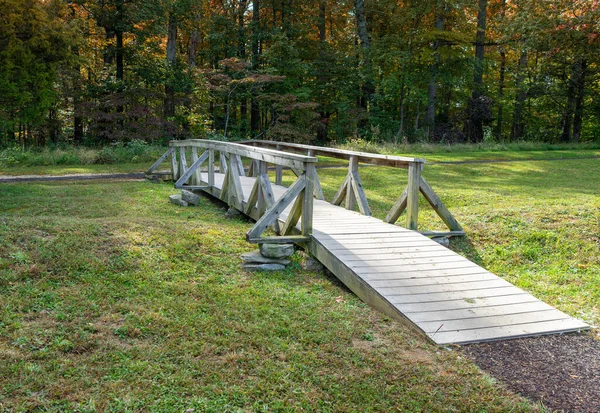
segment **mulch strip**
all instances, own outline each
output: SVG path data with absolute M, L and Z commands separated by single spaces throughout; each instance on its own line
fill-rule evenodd
M 568 412 L 600 413 L 600 341 L 595 340 L 590 333 L 553 335 L 465 345 L 462 348 L 465 354 L 486 372 L 503 383 L 510 389 L 532 400 L 540 402 L 548 408 L 559 411 Z

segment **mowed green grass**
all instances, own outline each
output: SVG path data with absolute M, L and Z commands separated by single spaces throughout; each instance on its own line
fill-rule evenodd
M 369 411 L 537 411 L 541 409 L 518 398 L 484 375 L 458 352 L 438 348 L 367 306 L 331 277 L 302 271 L 296 263 L 286 271 L 271 273 L 246 273 L 241 270 L 239 254 L 254 249 L 243 240 L 251 222 L 224 219 L 224 206 L 203 199 L 201 207 L 181 208 L 168 204 L 167 196 L 176 192 L 169 184 L 114 182 L 0 184 L 0 411 L 120 411 L 193 412 L 316 411 L 364 412 Z M 582 160 L 426 166 L 424 175 L 468 232 L 468 237 L 452 240 L 452 248 L 564 311 L 597 325 L 599 320 L 600 160 Z M 406 170 L 363 166 L 360 171 L 375 216 L 383 217 L 406 183 Z M 340 169 L 319 170 L 329 200 L 346 174 Z M 423 229 L 443 229 L 423 203 L 421 221 Z
M 444 411 L 536 411 L 540 409 L 508 393 L 458 353 L 433 346 L 395 322 L 370 309 L 331 277 L 301 271 L 296 263 L 289 270 L 272 273 L 245 273 L 240 266 L 240 254 L 254 248 L 243 240 L 250 222 L 224 219 L 224 206 L 203 199 L 201 207 L 181 208 L 168 203 L 167 196 L 175 192 L 171 186 L 141 182 L 2 184 L 0 193 L 0 410 L 11 412 L 39 411 L 62 412 L 217 412 L 310 411 L 337 412 Z

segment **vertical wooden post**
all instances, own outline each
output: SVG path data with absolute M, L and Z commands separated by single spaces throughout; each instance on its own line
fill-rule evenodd
M 209 153 L 208 172 L 208 184 L 211 189 L 214 187 L 214 182 L 215 164 L 214 153 L 214 149 L 209 149 Z
M 194 172 L 191 178 L 190 183 L 192 185 L 199 185 L 201 180 L 200 169 L 201 168 L 197 168 Z M 198 159 L 198 148 L 194 146 L 193 148 L 192 146 L 192 164 L 194 164 Z
M 283 167 L 280 165 L 276 165 L 276 171 L 275 184 L 278 185 L 282 185 L 282 175 Z M 276 146 L 276 150 L 281 150 L 281 145 L 277 144 Z
M 179 179 L 178 172 L 178 166 L 176 153 L 175 149 L 171 154 L 171 172 L 173 179 L 174 183 L 175 182 Z
M 347 186 L 345 204 L 346 209 L 350 210 L 354 210 L 356 200 L 353 188 L 352 187 L 352 180 L 354 173 L 358 173 L 358 159 L 354 156 L 350 156 L 349 161 L 349 167 Z
M 267 205 L 267 201 L 265 198 L 263 191 L 259 183 L 258 198 L 257 205 L 259 216 L 260 218 L 264 214 L 268 207 Z M 259 182 L 261 177 L 268 174 L 268 164 L 264 161 L 257 161 L 257 174 Z M 267 181 L 269 176 L 266 176 Z
M 421 177 L 421 173 L 423 165 L 421 162 L 409 162 L 408 175 L 407 198 L 407 228 L 411 230 L 417 230 L 418 226 L 418 215 L 419 197 Z
M 302 209 L 302 220 L 301 224 L 302 228 L 302 235 L 306 236 L 310 236 L 312 232 L 313 219 L 314 191 L 314 184 L 316 172 L 315 163 L 305 163 L 305 170 L 304 172 L 306 181 L 305 184 Z
M 179 151 L 179 174 L 178 178 L 182 176 L 187 170 L 187 163 L 186 154 L 185 152 L 186 148 L 182 146 Z

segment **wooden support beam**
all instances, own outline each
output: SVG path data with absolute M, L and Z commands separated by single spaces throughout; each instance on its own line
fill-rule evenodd
M 238 175 L 241 176 L 246 176 L 246 174 L 243 165 L 242 160 L 240 155 L 231 155 L 233 156 L 237 159 L 236 160 L 238 171 Z
M 276 185 L 282 185 L 282 179 L 283 169 L 282 165 L 276 164 L 275 169 L 276 167 L 276 171 L 275 180 Z M 279 145 L 276 145 L 276 149 L 279 151 L 281 149 L 281 145 L 277 144 Z
M 423 165 L 422 163 L 414 162 L 409 162 L 408 175 L 407 198 L 407 218 L 406 225 L 409 230 L 417 230 L 418 226 L 418 218 L 419 196 L 421 177 L 421 173 Z
M 348 210 L 354 210 L 356 201 L 356 199 L 352 185 L 352 181 L 353 173 L 358 171 L 358 160 L 356 156 L 351 156 L 349 160 L 348 174 L 346 195 L 345 200 L 345 208 Z
M 247 240 L 259 238 L 262 233 L 273 224 L 285 209 L 298 195 L 306 187 L 306 177 L 303 175 L 296 181 L 288 189 L 272 207 L 268 209 L 265 213 L 256 223 L 253 228 L 248 231 L 247 236 Z
M 173 180 L 176 181 L 178 180 L 178 165 L 176 153 L 174 149 L 175 148 L 171 148 L 174 150 L 171 153 L 171 169 Z
M 288 216 L 282 228 L 281 227 L 280 235 L 284 236 L 289 234 L 298 222 L 302 215 L 302 209 L 304 197 L 304 192 L 301 192 L 296 199 Z
M 360 212 L 364 215 L 371 216 L 371 212 L 365 192 L 358 172 L 352 172 L 351 178 L 351 182 L 354 194 L 358 204 Z
M 459 236 L 463 236 L 465 235 L 465 231 L 460 231 L 456 230 L 458 231 L 427 231 L 419 232 L 423 235 L 429 237 L 444 237 Z
M 386 216 L 384 221 L 393 225 L 398 219 L 406 208 L 407 207 L 408 189 L 408 185 L 404 190 L 400 196 L 396 201 Z
M 318 175 L 318 174 L 315 167 L 315 171 L 314 178 L 315 176 L 314 187 L 314 197 L 320 200 L 325 200 L 323 192 Z
M 260 180 L 258 177 L 255 180 L 254 184 L 251 191 L 247 202 L 245 211 L 246 215 L 250 215 L 252 210 L 256 205 L 258 201 L 259 195 L 261 191 L 260 186 Z M 263 214 L 259 212 L 259 216 Z M 260 212 L 260 207 L 259 210 Z
M 227 171 L 227 160 L 226 156 L 224 152 L 220 151 L 219 153 L 220 157 L 220 172 L 222 173 L 226 173 Z
M 156 168 L 170 155 L 174 152 L 175 148 L 171 147 L 145 172 L 145 174 L 149 174 L 153 173 Z
M 192 165 L 187 169 L 175 183 L 175 188 L 182 188 L 185 183 L 189 180 L 206 160 L 208 157 L 208 152 L 206 151 L 198 158 L 196 153 L 196 159 Z M 195 182 L 192 179 L 191 185 L 197 185 L 201 181 Z
M 313 224 L 314 192 L 314 184 L 316 172 L 315 163 L 305 163 L 305 181 L 306 179 L 303 201 L 302 210 L 301 233 L 305 236 L 311 236 Z
M 187 148 L 183 147 L 180 147 L 179 156 L 179 176 L 180 176 L 186 172 L 188 168 L 187 166 L 187 162 L 185 150 Z
M 212 149 L 208 149 L 209 154 L 208 167 L 208 184 L 210 188 L 214 187 L 214 179 L 215 167 L 214 150 Z
M 420 182 L 420 191 L 432 207 L 451 231 L 456 231 L 460 232 L 463 231 L 463 236 L 464 234 L 463 228 L 461 226 L 434 191 L 424 178 L 421 175 Z
M 269 209 L 275 204 L 275 200 L 270 180 L 267 173 L 260 173 L 259 178 L 261 182 L 260 186 L 259 201 L 259 206 L 260 204 L 261 195 L 262 197 L 264 207 L 259 207 L 259 216 L 261 216 Z M 279 222 L 276 219 L 272 226 L 276 232 L 280 232 Z M 266 171 L 267 167 L 266 163 L 262 162 L 260 171 Z
M 243 210 L 243 202 L 244 200 L 242 187 L 239 173 L 240 169 L 239 158 L 238 156 L 230 156 L 229 158 L 228 171 L 231 167 L 231 172 L 229 176 L 231 180 L 230 188 L 234 190 L 229 192 L 234 196 L 234 199 L 232 205 L 239 210 Z
M 338 190 L 333 199 L 331 203 L 334 205 L 338 205 L 339 206 L 344 199 L 345 198 L 348 187 L 348 180 L 350 179 L 349 175 L 346 175 L 346 177 L 344 181 Z

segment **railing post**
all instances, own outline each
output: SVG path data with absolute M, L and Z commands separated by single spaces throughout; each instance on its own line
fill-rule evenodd
M 179 176 L 178 175 L 178 165 L 177 160 L 176 151 L 175 148 L 171 154 L 171 171 L 174 183 L 178 180 Z
M 423 162 L 410 162 L 408 169 L 407 203 L 407 228 L 411 230 L 417 230 L 418 226 L 418 218 L 419 196 L 420 189 L 421 173 L 423 166 Z
M 348 210 L 354 210 L 356 200 L 353 188 L 352 187 L 352 178 L 354 174 L 358 172 L 358 159 L 354 156 L 350 156 L 349 161 L 348 171 L 347 189 L 346 189 L 345 208 Z
M 316 171 L 315 164 L 312 162 L 305 162 L 304 167 L 304 172 L 306 181 L 305 184 L 302 209 L 302 220 L 301 224 L 303 236 L 310 236 L 312 232 L 313 219 L 314 191 L 314 186 Z
M 278 185 L 282 185 L 282 177 L 283 167 L 280 165 L 276 165 L 276 171 L 275 184 Z M 281 145 L 277 144 L 276 146 L 276 150 L 281 150 Z
M 214 182 L 215 164 L 214 153 L 214 149 L 208 149 L 209 151 L 208 172 L 208 184 L 211 189 L 214 187 Z

